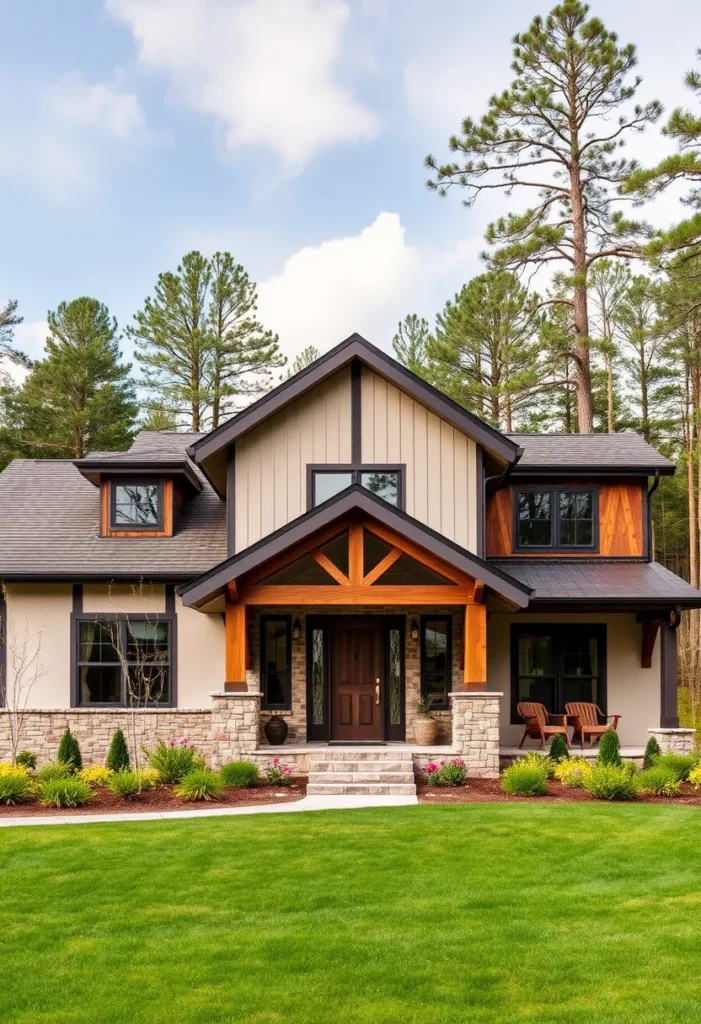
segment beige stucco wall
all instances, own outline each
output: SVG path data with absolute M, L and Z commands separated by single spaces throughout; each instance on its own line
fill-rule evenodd
M 83 584 L 83 612 L 87 614 L 96 613 L 137 614 L 156 614 L 165 612 L 165 586 L 161 584 L 146 584 L 142 583 L 126 584 Z
M 362 459 L 364 463 L 406 464 L 406 510 L 410 515 L 470 550 L 477 551 L 477 504 L 476 446 L 475 442 L 375 373 L 363 366 L 361 379 L 362 409 Z
M 21 585 L 9 584 L 6 591 L 7 619 L 7 645 L 6 656 L 8 705 L 32 708 L 61 708 L 70 706 L 70 618 L 72 607 L 72 586 L 63 584 Z
M 588 614 L 572 615 L 528 614 L 515 616 L 496 614 L 491 615 L 488 624 L 488 688 L 493 691 L 503 691 L 500 732 L 502 745 L 518 745 L 523 735 L 523 726 L 510 724 L 511 706 L 510 655 L 510 623 L 604 623 L 607 627 L 607 695 L 608 713 L 622 715 L 618 728 L 621 745 L 644 746 L 648 738 L 647 729 L 659 725 L 660 715 L 660 639 L 656 642 L 651 669 L 641 669 L 641 625 L 636 622 L 634 614 L 613 614 Z M 533 747 L 533 741 L 528 741 L 524 746 Z
M 236 551 L 241 550 L 303 513 L 307 507 L 307 487 L 306 466 L 315 463 L 349 463 L 351 459 L 351 392 L 350 371 L 347 367 L 243 437 L 236 445 Z
M 176 595 L 177 635 L 177 704 L 179 708 L 208 708 L 211 703 L 211 692 L 223 690 L 225 678 L 225 628 L 221 613 L 204 614 L 192 609 L 183 607 L 181 600 Z

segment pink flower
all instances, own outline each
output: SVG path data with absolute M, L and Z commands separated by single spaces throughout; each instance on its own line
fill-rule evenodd
M 445 765 L 446 764 L 445 760 L 442 760 L 440 763 L 441 767 Z
M 432 773 L 438 771 L 438 765 L 434 763 L 431 763 L 426 766 L 426 769 L 427 773 Z
M 278 765 L 280 762 L 280 758 L 278 757 L 274 757 L 272 760 L 273 765 Z

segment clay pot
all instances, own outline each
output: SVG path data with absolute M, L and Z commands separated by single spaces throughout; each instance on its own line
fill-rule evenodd
M 426 716 L 420 716 L 415 719 L 414 724 L 414 733 L 416 743 L 421 746 L 425 746 L 436 745 L 438 738 L 439 724 L 437 720 Z
M 265 722 L 264 729 L 264 733 L 270 745 L 280 745 L 284 743 L 288 734 L 288 726 L 286 720 L 280 716 L 272 716 Z

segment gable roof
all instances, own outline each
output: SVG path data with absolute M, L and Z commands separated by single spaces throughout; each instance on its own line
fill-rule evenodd
M 356 333 L 352 335 L 294 376 L 286 380 L 229 420 L 195 442 L 190 450 L 191 457 L 202 467 L 223 449 L 289 403 L 302 396 L 325 379 L 356 360 L 367 366 L 428 407 L 437 415 L 472 437 L 500 460 L 513 464 L 520 454 L 519 444 L 461 406 Z
M 518 607 L 526 608 L 531 590 L 528 586 L 513 578 L 501 568 L 478 557 L 410 516 L 405 512 L 385 502 L 358 484 L 354 484 L 238 553 L 228 558 L 198 578 L 183 585 L 179 591 L 186 606 L 194 606 L 210 600 L 229 583 L 258 567 L 274 556 L 294 546 L 317 531 L 350 514 L 360 513 L 373 518 L 467 574 L 483 581 L 485 585 Z
M 664 475 L 672 475 L 675 471 L 674 463 L 657 451 L 638 434 L 631 430 L 614 434 L 509 434 L 510 439 L 522 447 L 523 453 L 513 471 L 516 476 L 528 473 L 553 471 L 559 473 L 570 471 L 576 472 L 587 471 L 650 474 L 658 471 Z

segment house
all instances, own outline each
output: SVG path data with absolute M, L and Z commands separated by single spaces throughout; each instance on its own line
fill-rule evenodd
M 0 476 L 1 662 L 9 701 L 24 705 L 22 744 L 50 758 L 67 723 L 78 734 L 86 760 L 101 760 L 118 724 L 136 744 L 186 734 L 218 764 L 236 756 L 268 761 L 275 752 L 304 769 L 314 751 L 330 765 L 346 744 L 378 744 L 420 766 L 439 751 L 463 756 L 474 775 L 495 776 L 500 752 L 517 746 L 524 731 L 515 706 L 532 699 L 561 714 L 567 701 L 594 701 L 608 714 L 620 714 L 619 736 L 624 747 L 641 748 L 654 729 L 666 747 L 690 743 L 688 730 L 678 731 L 676 630 L 682 610 L 701 606 L 701 593 L 650 558 L 650 495 L 675 466 L 636 435 L 505 435 L 467 411 L 356 334 L 209 434 L 139 433 L 128 453 L 94 453 L 79 461 L 16 460 Z M 419 696 L 430 697 L 442 727 L 438 748 L 417 748 L 414 733 Z M 286 746 L 272 749 L 263 729 L 273 715 L 288 723 Z M 10 711 L 0 711 L 0 756 L 7 755 Z

